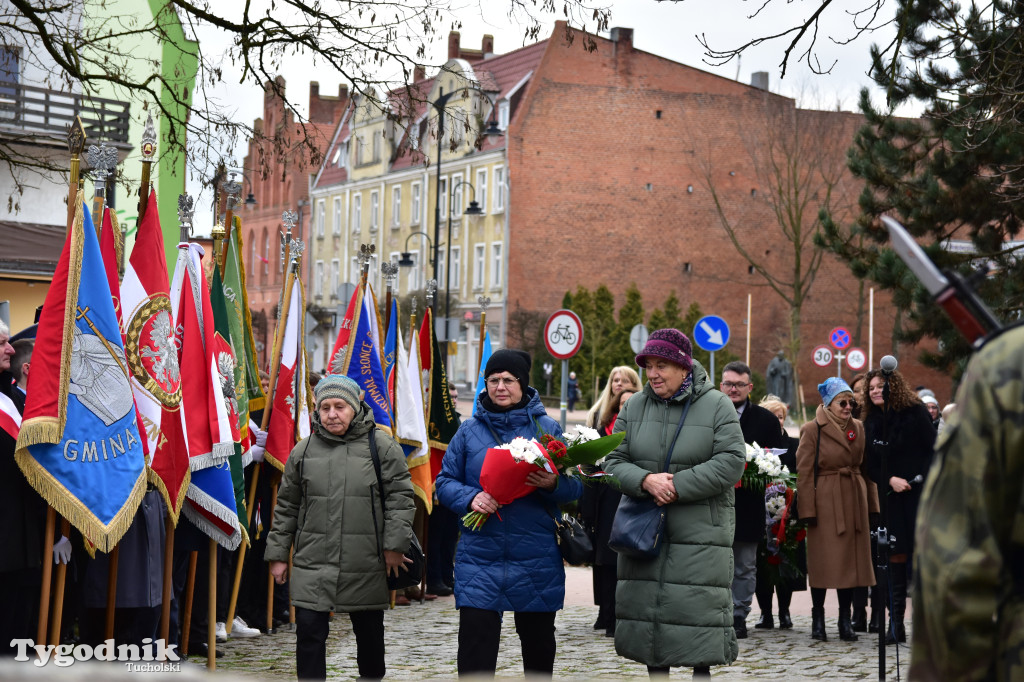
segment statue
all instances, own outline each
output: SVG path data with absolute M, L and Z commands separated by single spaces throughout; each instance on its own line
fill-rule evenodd
M 780 350 L 770 363 L 766 373 L 767 388 L 768 392 L 777 396 L 785 403 L 791 407 L 794 399 L 794 377 L 792 364 L 786 358 L 784 352 Z

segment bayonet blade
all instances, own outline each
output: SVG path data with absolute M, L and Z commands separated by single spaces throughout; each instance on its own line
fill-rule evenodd
M 937 296 L 949 287 L 948 280 L 935 265 L 920 246 L 900 223 L 888 216 L 882 216 L 882 220 L 888 230 L 893 248 L 902 260 L 933 296 Z

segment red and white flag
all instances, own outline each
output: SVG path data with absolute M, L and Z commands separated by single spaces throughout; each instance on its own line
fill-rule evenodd
M 297 442 L 311 434 L 310 411 L 309 406 L 311 402 L 304 350 L 301 345 L 304 334 L 303 324 L 305 307 L 303 301 L 301 280 L 295 276 L 290 292 L 286 292 L 289 302 L 287 318 L 284 322 L 284 330 L 281 348 L 281 357 L 274 390 L 272 411 L 268 428 L 265 459 L 283 472 L 289 454 Z
M 124 320 L 127 359 L 131 375 L 130 379 L 148 450 L 149 480 L 161 491 L 168 509 L 176 523 L 189 482 L 189 452 L 181 421 L 181 375 L 176 348 L 175 327 L 169 291 L 168 273 L 155 191 L 151 192 L 146 210 L 136 235 L 135 243 L 121 286 L 121 314 Z
M 0 428 L 16 441 L 20 430 L 22 419 L 21 414 L 13 402 L 7 395 L 0 393 Z

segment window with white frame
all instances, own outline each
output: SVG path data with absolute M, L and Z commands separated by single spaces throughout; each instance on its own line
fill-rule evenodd
M 473 289 L 482 289 L 484 285 L 485 265 L 485 244 L 476 244 L 474 248 L 473 279 Z
M 491 283 L 490 285 L 492 289 L 499 289 L 502 284 L 502 242 L 496 242 L 491 244 Z
M 350 259 L 350 273 L 347 281 L 355 283 L 360 281 L 361 274 L 359 260 L 356 256 Z
M 333 222 L 332 229 L 333 235 L 341 235 L 342 211 L 342 200 L 340 196 L 333 199 Z
M 494 213 L 503 212 L 505 203 L 505 169 L 502 167 L 495 167 L 494 172 L 493 210 Z
M 374 133 L 372 137 L 372 162 L 379 162 L 381 158 L 382 135 Z
M 379 225 L 379 197 L 378 192 L 375 190 L 370 192 L 370 231 L 376 231 Z
M 394 186 L 392 193 L 392 205 L 391 209 L 392 215 L 391 225 L 395 228 L 399 227 L 401 223 L 401 190 L 401 186 Z
M 315 264 L 315 269 L 313 285 L 314 298 L 321 298 L 323 294 L 324 266 L 324 261 L 318 259 Z
M 451 249 L 451 260 L 449 272 L 451 282 L 446 286 L 458 290 L 461 285 L 461 247 L 453 246 Z
M 487 204 L 487 196 L 488 170 L 486 169 L 479 169 L 476 174 L 475 193 L 475 199 L 482 210 L 486 210 Z
M 439 199 L 440 201 L 439 206 L 440 210 L 439 214 L 444 217 L 446 214 L 448 203 L 448 177 L 444 177 L 440 178 L 439 191 Z
M 422 210 L 421 201 L 421 185 L 418 181 L 411 184 L 411 218 L 410 223 L 414 225 L 419 224 Z
M 463 204 L 463 189 L 464 185 L 461 174 L 454 174 L 451 179 L 453 190 L 452 195 L 451 216 L 456 219 L 461 217 Z
M 340 259 L 332 259 L 331 263 L 330 278 L 330 284 L 329 295 L 332 300 L 337 298 L 339 286 L 340 286 Z
M 437 271 L 438 275 L 437 278 L 438 280 L 437 285 L 439 289 L 444 289 L 446 286 L 446 271 L 445 267 L 446 259 L 446 250 L 442 248 L 438 253 L 438 266 Z M 433 270 L 431 270 L 431 276 L 433 276 Z
M 352 224 L 352 233 L 358 234 L 361 230 L 362 222 L 362 199 L 361 194 L 355 194 L 353 197 L 352 211 L 353 209 Z
M 340 153 L 337 162 L 337 168 L 345 168 L 348 166 L 349 150 L 349 142 L 345 142 L 339 145 L 339 149 Z
M 363 164 L 364 158 L 364 142 L 362 138 L 357 136 L 355 141 L 356 147 L 356 165 L 359 166 Z
M 509 124 L 510 110 L 509 102 L 507 100 L 499 103 L 498 108 L 498 127 L 502 130 L 506 130 Z
M 317 238 L 323 238 L 325 233 L 325 200 L 318 200 L 317 205 L 316 222 Z

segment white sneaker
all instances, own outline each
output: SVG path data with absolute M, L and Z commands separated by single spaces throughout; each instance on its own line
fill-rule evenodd
M 217 622 L 215 629 L 215 637 L 217 642 L 228 642 L 228 636 L 226 631 L 226 627 L 224 622 Z
M 248 626 L 242 618 L 238 616 L 233 619 L 232 636 L 236 636 L 240 638 L 249 638 L 258 636 L 262 634 L 259 629 Z

